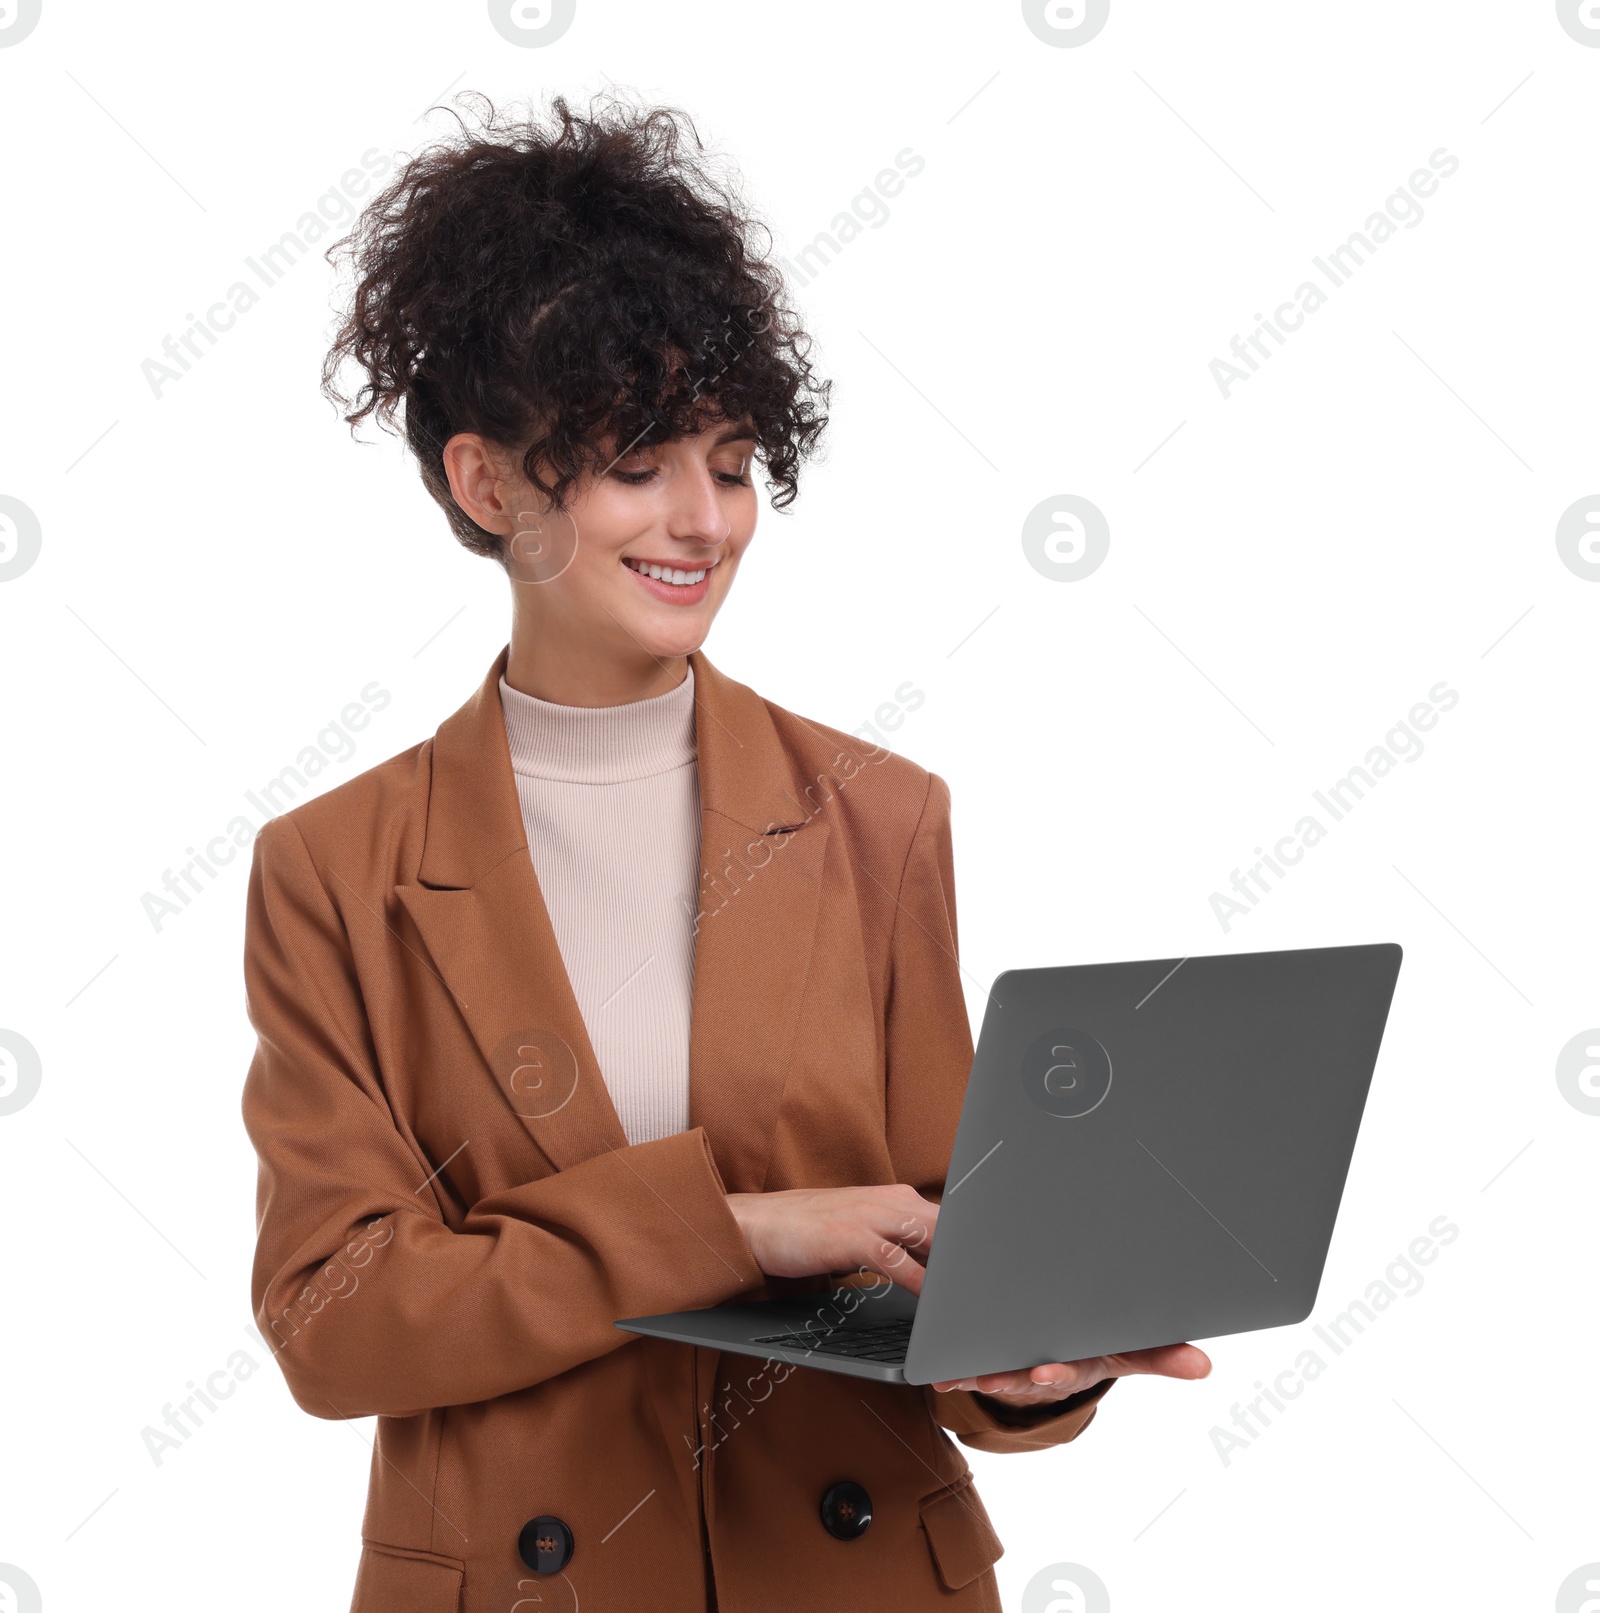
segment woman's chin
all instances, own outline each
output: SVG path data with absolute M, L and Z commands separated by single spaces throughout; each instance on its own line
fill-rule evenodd
M 672 614 L 664 620 L 667 610 L 636 612 L 620 618 L 621 624 L 636 643 L 648 653 L 661 660 L 686 656 L 700 648 L 708 633 L 714 612 L 668 607 Z
M 686 657 L 700 648 L 705 635 L 701 633 L 680 633 L 673 635 L 661 635 L 653 640 L 643 641 L 650 654 L 660 660 Z

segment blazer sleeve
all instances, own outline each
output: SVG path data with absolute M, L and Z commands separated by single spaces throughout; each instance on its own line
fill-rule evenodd
M 942 1194 L 953 1130 L 947 1118 L 959 1113 L 974 1050 L 959 971 L 949 788 L 943 779 L 932 773 L 900 881 L 893 931 L 886 1025 L 888 1139 L 897 1177 L 936 1202 Z M 1042 1449 L 1075 1439 L 1094 1417 L 1099 1402 L 1115 1381 L 1108 1378 L 1062 1401 L 1025 1409 L 1013 1408 L 974 1391 L 922 1389 L 934 1418 L 967 1446 L 997 1453 Z
M 298 1404 L 326 1418 L 414 1414 L 431 1408 L 482 1401 L 536 1384 L 632 1341 L 612 1324 L 617 1317 L 717 1304 L 764 1280 L 732 1215 L 702 1127 L 607 1153 L 480 1200 L 457 1226 L 447 1225 L 434 1195 L 422 1190 L 428 1163 L 395 1123 L 378 1069 L 348 938 L 296 823 L 285 817 L 267 825 L 256 840 L 248 895 L 245 960 L 248 1008 L 259 1042 L 243 1090 L 243 1119 L 259 1160 L 252 1309 Z

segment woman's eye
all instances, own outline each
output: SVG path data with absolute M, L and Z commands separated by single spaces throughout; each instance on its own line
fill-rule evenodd
M 617 466 L 612 468 L 609 474 L 626 485 L 644 485 L 659 475 L 659 467 L 628 468 Z M 745 487 L 752 485 L 748 474 L 744 471 L 724 471 L 714 473 L 723 485 Z

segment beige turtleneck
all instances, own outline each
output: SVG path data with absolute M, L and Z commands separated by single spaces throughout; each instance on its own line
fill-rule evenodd
M 689 1126 L 689 1040 L 694 960 L 694 912 L 699 885 L 700 811 L 694 720 L 692 669 L 679 686 L 658 697 L 616 706 L 576 707 L 552 703 L 515 690 L 502 678 L 499 685 L 515 781 L 531 858 L 569 978 L 611 1099 L 631 1145 L 681 1132 Z

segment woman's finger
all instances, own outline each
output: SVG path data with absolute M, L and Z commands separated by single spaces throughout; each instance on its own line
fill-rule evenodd
M 939 1390 L 974 1389 L 987 1395 L 1023 1394 L 1029 1391 L 1048 1388 L 1058 1390 L 1069 1384 L 1066 1393 L 1076 1392 L 1078 1388 L 1090 1386 L 1109 1373 L 1100 1373 L 1098 1377 L 1083 1376 L 1082 1383 L 1074 1382 L 1080 1364 L 1053 1364 L 1050 1368 L 1020 1369 L 1008 1372 L 985 1374 L 970 1378 L 937 1382 L 932 1386 Z M 1057 1373 L 1058 1377 L 1042 1380 L 1033 1377 L 1032 1373 L 1046 1370 Z
M 1157 1347 L 1101 1358 L 1103 1364 L 1114 1364 L 1114 1370 L 1104 1371 L 1101 1376 L 1144 1375 L 1161 1375 L 1184 1379 L 1201 1379 L 1210 1373 L 1212 1364 L 1206 1353 L 1187 1342 Z
M 982 1393 L 1024 1393 L 1030 1388 L 1047 1386 L 1072 1394 L 1108 1378 L 1132 1375 L 1161 1375 L 1190 1380 L 1208 1376 L 1213 1365 L 1206 1354 L 1191 1344 L 1183 1343 L 1064 1363 L 1052 1363 L 1008 1373 L 983 1375 L 973 1379 L 949 1380 L 934 1384 L 935 1389 L 976 1388 Z
M 861 1263 L 916 1295 L 920 1295 L 938 1207 L 908 1188 L 875 1191 L 868 1203 L 866 1222 L 867 1245 Z
M 907 1189 L 882 1205 L 874 1227 L 881 1235 L 915 1254 L 925 1264 L 932 1242 L 939 1211 L 939 1206 L 917 1195 L 914 1190 Z
M 1194 1346 L 1184 1343 L 1098 1357 L 1070 1363 L 1055 1363 L 1029 1369 L 1034 1382 L 1060 1383 L 1076 1377 L 1090 1384 L 1109 1377 L 1135 1375 L 1161 1375 L 1184 1379 L 1204 1378 L 1211 1370 L 1210 1358 Z
M 971 1381 L 980 1392 L 998 1395 L 1024 1395 L 1034 1391 L 1047 1391 L 1059 1398 L 1089 1387 L 1107 1374 L 1093 1375 L 1090 1371 L 1081 1369 L 1078 1364 L 1070 1364 L 1066 1372 L 1060 1372 L 1060 1364 L 1055 1364 L 1056 1376 L 1045 1378 L 1035 1376 L 1036 1369 L 1000 1374 L 983 1375 Z
M 869 1256 L 861 1262 L 877 1274 L 906 1289 L 914 1295 L 920 1295 L 926 1269 L 904 1248 L 890 1240 L 878 1240 Z

